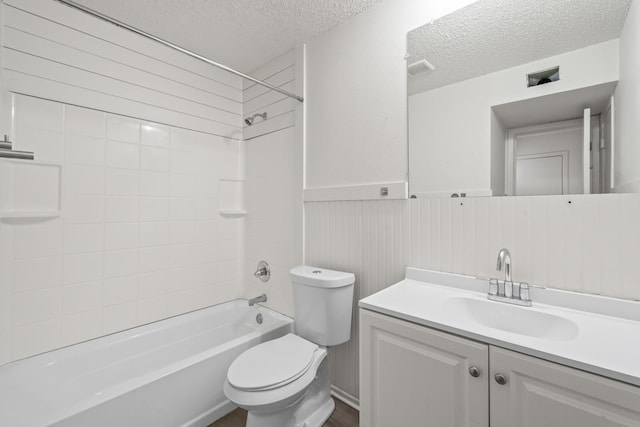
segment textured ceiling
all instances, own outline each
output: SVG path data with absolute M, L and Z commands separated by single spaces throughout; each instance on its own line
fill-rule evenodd
M 425 58 L 437 69 L 432 73 L 409 79 L 409 93 L 413 94 L 576 49 L 619 37 L 631 0 L 481 0 L 451 14 L 411 31 L 408 36 L 408 64 Z
M 108 0 L 75 0 L 83 5 L 152 34 L 242 72 L 248 73 L 275 57 L 332 28 L 381 1 L 377 0 Z

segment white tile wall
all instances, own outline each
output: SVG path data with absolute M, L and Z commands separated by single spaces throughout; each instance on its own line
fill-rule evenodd
M 63 259 L 60 255 L 56 257 L 38 258 L 21 261 L 15 261 L 13 264 L 13 274 L 14 279 L 13 286 L 13 292 L 24 292 L 53 287 L 58 287 L 62 285 L 63 269 Z
M 51 220 L 19 221 L 0 224 L 1 246 L 7 252 L 0 262 L 2 293 L 12 296 L 0 306 L 7 313 L 9 337 L 0 345 L 9 350 L 0 352 L 0 363 L 110 333 L 240 296 L 242 288 L 240 281 L 243 219 L 225 219 L 218 214 L 218 187 L 220 179 L 242 180 L 240 143 L 218 137 L 44 100 L 15 95 L 14 147 L 36 151 L 36 160 L 62 165 L 62 216 Z
M 402 201 L 329 202 L 305 203 L 305 237 L 306 263 L 356 273 L 356 280 L 352 340 L 348 343 L 331 349 L 332 383 L 349 394 L 358 397 L 358 338 L 357 301 L 402 279 L 405 267 L 410 266 L 481 277 L 497 276 L 495 260 L 500 247 L 507 247 L 512 253 L 514 279 L 555 288 L 640 300 L 640 271 L 636 268 L 640 255 L 640 194 L 607 195 L 448 199 L 426 199 Z
M 125 276 L 106 279 L 103 282 L 103 297 L 102 302 L 105 307 L 122 304 L 126 302 L 136 301 L 138 294 L 138 285 L 139 275 L 131 275 L 129 276 Z

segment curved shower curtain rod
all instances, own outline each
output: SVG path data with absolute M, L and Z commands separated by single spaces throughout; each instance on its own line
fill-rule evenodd
M 147 38 L 209 64 L 263 86 L 299 101 L 303 102 L 304 98 L 284 90 L 265 82 L 240 72 L 186 49 L 160 38 L 129 25 L 89 8 L 70 0 L 54 0 L 65 5 L 93 16 Z

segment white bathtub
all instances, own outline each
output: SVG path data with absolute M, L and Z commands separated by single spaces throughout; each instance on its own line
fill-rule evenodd
M 291 331 L 293 326 L 292 319 L 260 306 L 249 307 L 246 300 L 236 300 L 208 308 L 7 364 L 0 367 L 0 427 L 188 427 L 206 426 L 233 409 L 233 405 L 225 398 L 222 389 L 228 366 L 244 350 L 261 342 L 279 337 Z M 262 314 L 264 320 L 260 325 L 255 321 L 258 313 Z

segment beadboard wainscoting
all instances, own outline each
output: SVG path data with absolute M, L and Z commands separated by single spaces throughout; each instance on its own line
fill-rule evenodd
M 610 194 L 558 196 L 396 200 L 384 201 L 305 202 L 305 237 L 306 263 L 356 273 L 352 341 L 331 349 L 332 384 L 349 395 L 358 398 L 358 334 L 357 301 L 390 285 L 403 278 L 405 267 L 410 266 L 481 277 L 499 276 L 495 269 L 495 259 L 500 248 L 505 247 L 512 252 L 514 280 L 555 288 L 640 300 L 640 272 L 636 264 L 640 257 L 640 194 Z

